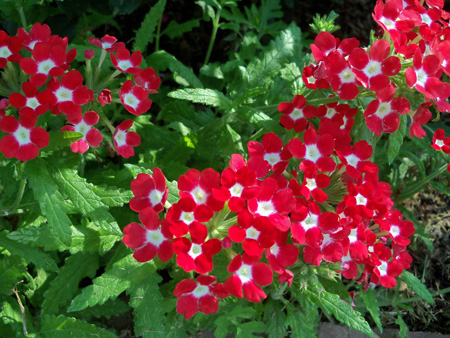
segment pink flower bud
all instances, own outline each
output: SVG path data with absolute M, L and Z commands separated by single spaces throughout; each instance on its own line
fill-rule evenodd
M 95 53 L 95 51 L 93 50 L 85 50 L 84 53 L 85 59 L 90 60 L 94 57 Z
M 111 91 L 107 89 L 105 89 L 101 91 L 97 99 L 99 99 L 98 100 L 102 106 L 107 105 L 105 104 L 110 104 L 112 100 L 111 95 Z

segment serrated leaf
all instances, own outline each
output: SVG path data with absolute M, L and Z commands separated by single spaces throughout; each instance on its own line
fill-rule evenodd
M 138 51 L 145 52 L 148 43 L 153 42 L 154 32 L 158 24 L 158 20 L 161 20 L 162 15 L 166 4 L 166 0 L 159 0 L 150 10 L 145 17 L 139 29 L 136 33 L 135 40 L 133 46 L 133 51 Z
M 129 202 L 133 196 L 132 190 L 125 190 L 121 188 L 103 185 L 104 186 L 94 186 L 93 191 L 97 196 L 99 196 L 102 203 L 109 207 L 120 207 Z
M 288 58 L 293 56 L 295 45 L 301 35 L 299 27 L 292 23 L 277 36 L 274 41 L 270 44 L 270 48 L 263 55 L 262 59 L 258 59 L 250 63 L 247 68 L 247 72 L 249 77 L 249 86 L 251 87 L 260 86 L 277 73 L 281 69 L 282 65 Z
M 232 103 L 223 93 L 213 89 L 189 88 L 185 89 L 181 89 L 170 92 L 168 96 L 176 99 L 187 100 L 196 103 L 200 103 L 209 106 L 213 106 L 225 111 L 228 111 L 232 109 Z
M 400 123 L 398 128 L 395 132 L 390 134 L 389 136 L 388 149 L 388 164 L 391 164 L 392 162 L 396 157 L 400 150 L 400 148 L 403 143 L 404 138 L 406 131 L 406 116 L 400 116 Z
M 289 301 L 282 297 L 281 300 L 286 307 L 288 312 L 286 323 L 291 329 L 294 333 L 296 337 L 316 337 L 317 333 L 316 325 L 318 324 L 319 315 L 316 306 L 313 311 L 313 309 L 307 309 L 303 308 L 301 310 L 293 306 Z M 306 301 L 310 307 L 315 306 L 307 301 Z M 317 318 L 317 322 L 313 320 Z
M 117 337 L 117 335 L 104 329 L 88 323 L 84 321 L 69 317 L 66 317 L 62 315 L 58 316 L 44 315 L 41 322 L 41 328 L 39 332 L 40 337 L 47 338 L 65 338 L 69 337 L 86 338 L 90 338 L 94 337 L 101 338 L 112 338 Z
M 343 300 L 349 303 L 351 303 L 351 298 L 349 292 L 341 280 L 337 281 L 333 278 L 328 278 L 318 275 L 318 279 L 320 283 L 325 289 L 327 291 L 331 293 L 336 294 Z
M 271 300 L 267 302 L 264 306 L 264 320 L 267 324 L 267 334 L 269 338 L 278 338 L 285 337 L 287 333 L 286 326 L 286 315 L 282 307 L 281 303 L 277 301 L 275 302 Z
M 0 256 L 0 267 L 1 265 L 0 274 L 0 294 L 10 294 L 15 284 L 20 281 L 23 276 L 27 270 L 25 262 L 23 259 L 16 255 L 9 256 Z
M 265 332 L 266 328 L 265 324 L 263 322 L 257 321 L 252 321 L 244 323 L 243 323 L 237 326 L 237 329 L 236 338 L 250 338 L 259 337 L 253 334 L 254 333 L 260 333 Z
M 60 187 L 60 191 L 72 201 L 74 205 L 84 216 L 88 218 L 98 227 L 102 229 L 106 232 L 113 235 L 121 236 L 122 233 L 117 223 L 108 210 L 108 207 L 102 202 L 100 197 L 93 192 L 93 185 L 89 183 L 83 178 L 78 175 L 75 170 L 67 169 L 60 169 L 55 176 L 56 181 Z
M 324 311 L 329 315 L 332 315 L 339 321 L 350 327 L 371 337 L 372 333 L 370 326 L 360 313 L 353 310 L 352 306 L 342 301 L 338 296 L 325 291 L 321 291 L 317 289 L 312 290 L 306 289 L 304 292 L 305 296 L 312 302 L 319 306 Z
M 118 316 L 130 310 L 130 307 L 128 303 L 118 298 L 118 299 L 106 301 L 104 304 L 94 306 L 75 313 L 74 314 L 77 318 L 85 320 L 90 320 L 92 317 L 97 318 L 106 318 L 108 319 L 114 316 Z
M 191 87 L 196 88 L 202 88 L 203 86 L 201 82 L 190 68 L 186 67 L 183 63 L 178 60 L 171 54 L 165 51 L 159 51 L 150 55 L 146 60 L 147 64 L 152 67 L 160 71 L 165 70 L 168 68 L 173 72 L 175 72 L 189 83 Z
M 433 188 L 442 193 L 448 196 L 450 196 L 450 190 L 447 186 L 440 182 L 436 181 L 432 181 L 428 182 L 433 186 Z
M 50 284 L 50 286 L 45 293 L 42 308 L 43 313 L 48 314 L 57 314 L 59 309 L 60 308 L 69 302 L 78 290 L 79 283 L 85 276 L 93 277 L 99 265 L 98 256 L 85 253 L 79 253 L 68 257 L 56 277 Z
M 368 290 L 364 292 L 360 292 L 360 295 L 363 300 L 365 304 L 367 309 L 371 315 L 374 321 L 381 333 L 383 332 L 383 329 L 380 318 L 380 310 L 376 299 L 374 295 L 374 290 L 370 288 Z
M 68 312 L 75 312 L 98 304 L 102 304 L 109 299 L 116 299 L 121 293 L 129 288 L 133 284 L 138 284 L 142 281 L 146 280 L 155 270 L 151 261 L 143 264 L 138 262 L 130 255 L 128 256 L 113 264 L 110 270 L 105 271 L 102 275 L 93 280 L 93 284 L 83 289 L 81 294 L 74 299 L 68 309 Z
M 145 281 L 143 285 L 137 284 L 130 290 L 130 304 L 134 309 L 133 313 L 134 319 L 134 329 L 136 334 L 145 338 L 157 338 L 162 336 L 165 330 L 164 324 L 165 318 L 163 309 L 160 305 L 163 298 L 158 285 L 162 280 L 161 276 L 154 271 Z
M 423 283 L 416 277 L 411 273 L 405 270 L 404 270 L 400 277 L 405 283 L 417 293 L 417 295 L 426 301 L 431 304 L 435 303 L 433 298 L 431 294 Z
M 24 246 L 18 242 L 8 238 L 6 232 L 2 231 L 4 232 L 0 232 L 0 247 L 7 249 L 10 253 L 18 255 L 25 259 L 27 262 L 32 263 L 38 267 L 38 268 L 42 268 L 47 271 L 57 271 L 58 268 L 55 262 L 50 256 L 43 252 L 35 248 Z
M 200 20 L 196 19 L 192 20 L 190 20 L 180 24 L 173 20 L 171 20 L 166 28 L 162 31 L 161 36 L 163 35 L 167 35 L 170 39 L 180 36 L 187 32 L 191 31 L 193 28 L 201 26 L 200 25 Z
M 407 325 L 404 321 L 402 317 L 398 311 L 397 312 L 397 318 L 395 321 L 396 324 L 399 325 L 400 330 L 399 331 L 399 336 L 402 338 L 408 338 L 408 335 L 409 329 Z
M 47 217 L 48 223 L 52 231 L 65 245 L 70 246 L 71 242 L 71 233 L 70 226 L 73 224 L 66 214 L 66 207 L 62 196 L 58 190 L 58 187 L 54 181 L 47 168 L 45 160 L 38 158 L 28 162 L 25 171 L 27 177 L 29 178 L 31 187 L 36 201 L 38 201 L 43 215 Z

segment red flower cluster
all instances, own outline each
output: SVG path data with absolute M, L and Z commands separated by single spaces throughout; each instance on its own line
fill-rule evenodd
M 101 106 L 112 102 L 111 91 L 103 87 L 97 93 L 83 84 L 84 80 L 79 70 L 69 70 L 76 55 L 76 49 L 68 50 L 67 38 L 52 35 L 49 27 L 45 24 L 35 23 L 29 33 L 20 27 L 16 36 L 10 37 L 4 31 L 0 31 L 0 69 L 11 63 L 29 76 L 20 85 L 22 92 L 11 92 L 8 98 L 8 103 L 0 111 L 2 117 L 6 115 L 6 119 L 0 127 L 2 131 L 11 134 L 1 138 L 0 149 L 6 157 L 15 157 L 22 161 L 33 159 L 38 155 L 39 149 L 47 146 L 49 138 L 47 131 L 41 128 L 33 128 L 38 122 L 38 117 L 49 111 L 56 115 L 64 114 L 70 124 L 60 129 L 82 133 L 82 138 L 71 145 L 72 151 L 83 153 L 91 147 L 98 147 L 104 139 L 100 131 L 91 127 L 99 122 L 99 114 L 103 116 L 102 120 L 113 134 L 113 140 L 118 154 L 124 157 L 134 156 L 133 147 L 140 145 L 140 137 L 133 131 L 126 131 L 133 125 L 131 120 L 125 121 L 115 129 L 100 112 L 102 108 L 98 106 L 97 113 L 86 109 L 86 104 L 91 103 L 95 94 Z M 101 39 L 93 38 L 88 39 L 91 44 L 102 49 L 98 70 L 109 52 L 113 66 L 120 72 L 135 74 L 135 86 L 130 79 L 124 83 L 119 94 L 125 109 L 136 115 L 144 113 L 150 108 L 151 102 L 147 95 L 156 93 L 160 84 L 160 79 L 152 68 L 139 69 L 142 57 L 139 51 L 130 55 L 123 42 L 117 42 L 116 38 L 107 35 Z M 95 54 L 92 50 L 85 53 L 88 68 L 92 60 Z M 8 82 L 9 88 L 17 88 L 18 84 Z M 22 57 L 22 52 L 27 53 L 31 57 Z M 106 78 L 113 79 L 118 74 L 113 74 Z M 11 78 L 5 78 L 6 82 L 15 80 Z M 20 124 L 14 115 L 19 116 Z M 92 88 L 96 85 L 91 80 Z

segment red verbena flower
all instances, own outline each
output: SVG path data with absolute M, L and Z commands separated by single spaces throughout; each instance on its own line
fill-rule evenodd
M 8 61 L 19 63 L 22 57 L 20 51 L 22 48 L 22 40 L 18 37 L 10 37 L 7 33 L 0 29 L 0 69 L 6 67 Z
M 139 215 L 139 219 L 145 228 L 138 223 L 129 223 L 123 230 L 124 234 L 123 243 L 134 250 L 133 257 L 139 262 L 146 262 L 153 259 L 157 255 L 160 260 L 164 262 L 170 259 L 173 254 L 171 241 L 173 237 L 169 230 L 169 223 L 162 219 L 161 226 L 158 214 L 151 208 L 144 208 Z
M 76 115 L 75 116 L 69 115 L 67 116 L 68 122 L 72 124 L 73 126 L 68 125 L 63 127 L 60 131 L 74 131 L 79 133 L 83 135 L 81 139 L 75 142 L 70 145 L 71 150 L 76 153 L 85 153 L 90 147 L 97 147 L 102 143 L 103 137 L 97 129 L 92 127 L 98 123 L 99 119 L 99 115 L 93 111 L 87 111 L 83 117 Z
M 119 93 L 121 101 L 127 111 L 137 116 L 138 116 L 146 112 L 151 108 L 152 100 L 148 98 L 148 93 L 143 87 L 139 86 L 135 86 L 131 80 L 125 81 L 120 90 Z
M 159 168 L 154 168 L 152 175 L 141 173 L 131 182 L 131 189 L 134 196 L 130 201 L 130 208 L 134 211 L 139 212 L 146 208 L 151 207 L 158 213 L 164 209 L 164 205 L 168 197 L 169 189 L 166 185 L 165 177 Z
M 19 111 L 24 111 L 28 110 L 32 112 L 37 115 L 41 115 L 45 113 L 49 109 L 47 99 L 45 93 L 41 92 L 38 92 L 37 88 L 28 82 L 24 82 L 22 86 L 23 91 L 25 96 L 19 93 L 12 93 L 9 97 L 9 103 L 15 107 L 19 109 Z
M 219 283 L 212 284 L 217 281 L 216 277 L 209 275 L 201 275 L 196 278 L 197 283 L 191 279 L 186 279 L 179 282 L 175 288 L 174 294 L 177 298 L 178 296 L 176 309 L 178 313 L 183 314 L 186 319 L 189 319 L 199 311 L 205 314 L 212 314 L 218 312 L 218 301 L 216 297 L 222 299 L 228 297 L 229 295 L 224 285 Z
M 156 71 L 152 68 L 147 68 L 143 70 L 140 73 L 134 76 L 134 82 L 138 85 L 146 89 L 149 94 L 153 94 L 158 93 L 158 89 L 160 85 L 161 81 L 161 78 L 156 76 Z
M 48 25 L 39 23 L 35 23 L 28 34 L 24 28 L 18 28 L 17 36 L 21 38 L 23 42 L 23 45 L 27 50 L 32 51 L 34 47 L 37 42 L 48 42 L 51 37 L 51 31 Z
M 35 127 L 37 120 L 37 115 L 30 111 L 24 111 L 19 113 L 19 121 L 13 116 L 5 116 L 0 121 L 0 130 L 9 134 L 3 137 L 0 141 L 0 151 L 8 158 L 16 157 L 20 161 L 27 161 L 35 158 L 39 153 L 39 149 L 48 146 L 49 142 L 49 134 L 42 127 Z
M 116 51 L 116 54 L 111 53 L 110 55 L 112 63 L 116 69 L 122 72 L 130 74 L 138 74 L 143 70 L 139 67 L 142 62 L 142 55 L 140 51 L 133 52 L 131 55 L 129 50 L 125 48 L 121 48 Z
M 103 89 L 98 96 L 97 99 L 101 105 L 102 106 L 106 106 L 104 105 L 109 104 L 112 102 L 111 91 L 107 89 Z
M 176 260 L 178 265 L 185 271 L 187 272 L 195 270 L 197 273 L 204 274 L 210 272 L 213 268 L 213 260 L 212 256 L 220 252 L 222 248 L 221 243 L 218 239 L 214 238 L 205 242 L 197 240 L 195 237 L 192 237 L 192 243 L 187 237 L 182 237 L 173 239 L 173 251 L 177 256 Z
M 125 44 L 122 42 L 117 42 L 117 39 L 112 36 L 106 35 L 100 39 L 93 37 L 89 37 L 88 40 L 91 44 L 107 52 L 114 52 L 120 49 L 121 49 L 125 48 Z
M 141 142 L 141 138 L 136 132 L 132 131 L 126 131 L 131 128 L 133 124 L 133 120 L 127 120 L 122 122 L 117 126 L 113 135 L 113 139 L 115 148 L 117 153 L 123 157 L 128 158 L 134 156 L 134 147 L 139 146 Z
M 433 142 L 431 146 L 436 150 L 442 150 L 445 154 L 450 154 L 450 137 L 445 137 L 445 131 L 442 129 L 437 129 L 433 136 Z
M 239 255 L 235 256 L 228 266 L 227 271 L 232 274 L 225 282 L 226 290 L 232 295 L 238 298 L 242 298 L 244 295 L 247 300 L 257 303 L 260 302 L 261 298 L 266 299 L 266 295 L 260 286 L 265 286 L 271 284 L 273 279 L 273 273 L 269 266 L 263 263 L 259 263 L 260 257 L 251 256 L 244 254 L 243 256 Z

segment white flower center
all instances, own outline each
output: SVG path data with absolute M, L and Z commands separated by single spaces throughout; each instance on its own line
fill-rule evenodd
M 345 158 L 347 161 L 348 165 L 352 166 L 356 168 L 358 163 L 361 160 L 358 157 L 353 154 L 351 154 L 345 157 Z
M 200 298 L 204 296 L 209 294 L 210 293 L 209 288 L 208 286 L 202 285 L 198 285 L 194 291 L 192 293 L 196 298 Z
M 120 147 L 124 145 L 126 145 L 126 132 L 122 130 L 118 130 L 114 138 L 116 142 L 118 147 Z
M 292 113 L 288 115 L 295 121 L 304 117 L 303 112 L 303 110 L 301 109 L 296 108 L 291 112 Z
M 348 237 L 351 244 L 352 243 L 357 242 L 357 231 L 356 229 L 352 229 L 351 232 Z
M 384 24 L 387 30 L 395 29 L 395 21 L 389 19 L 385 17 L 381 17 L 381 19 L 379 21 L 383 24 Z
M 380 273 L 380 276 L 384 276 L 387 275 L 387 269 L 388 265 L 387 262 L 383 261 L 381 261 L 381 265 L 377 267 Z
M 279 162 L 281 161 L 281 159 L 279 153 L 266 153 L 264 156 L 264 160 L 266 160 L 272 166 L 273 166 Z
M 381 119 L 388 115 L 392 112 L 391 107 L 391 103 L 389 102 L 380 102 L 379 106 L 375 114 L 376 115 Z
M 123 98 L 124 103 L 129 106 L 136 110 L 136 109 L 140 102 L 136 97 L 136 96 L 131 93 L 128 93 L 124 95 Z
M 55 93 L 56 98 L 57 96 L 58 103 L 61 102 L 72 101 L 73 94 L 72 91 L 64 87 L 60 87 Z
M 399 227 L 395 225 L 391 225 L 390 230 L 391 235 L 395 238 L 396 237 L 400 235 L 400 229 Z
M 186 225 L 190 225 L 195 219 L 193 212 L 185 212 L 183 210 L 180 216 L 180 221 L 184 222 Z
M 244 284 L 252 280 L 252 268 L 251 266 L 246 264 L 242 264 L 240 268 L 236 271 L 236 273 L 240 279 L 242 283 L 243 284 Z
M 326 117 L 330 118 L 330 119 L 337 113 L 335 109 L 333 108 L 328 108 L 327 110 Z
M 355 197 L 357 206 L 358 205 L 364 205 L 364 207 L 367 203 L 367 198 L 366 198 L 362 195 L 358 193 L 357 197 L 356 195 Z
M 31 143 L 30 136 L 30 130 L 19 125 L 18 129 L 12 134 L 15 137 L 19 144 L 19 146 L 25 145 Z
M 49 74 L 50 70 L 56 66 L 54 62 L 50 59 L 48 59 L 39 63 L 38 64 L 38 72 L 36 73 L 47 75 Z
M 279 254 L 280 248 L 277 244 L 276 242 L 275 244 L 274 244 L 270 247 L 270 251 L 272 255 L 277 256 Z
M 275 208 L 272 202 L 270 201 L 260 201 L 262 202 L 258 202 L 258 205 L 256 213 L 262 216 L 264 216 L 266 217 L 274 213 L 275 212 Z
M 364 73 L 370 77 L 373 77 L 377 75 L 381 74 L 381 63 L 377 61 L 369 61 L 369 62 L 363 70 Z
M 34 109 L 40 105 L 39 101 L 34 97 L 30 98 L 27 98 L 26 103 L 26 107 L 28 107 Z
M 246 238 L 251 239 L 257 240 L 260 234 L 260 231 L 259 231 L 252 226 L 246 229 Z
M 443 141 L 444 140 L 436 140 L 435 143 L 437 146 L 441 147 L 445 145 Z
M 202 255 L 202 247 L 200 245 L 193 243 L 188 253 L 188 255 L 194 259 L 198 257 L 201 253 Z
M 8 47 L 6 46 L 1 46 L 0 49 L 0 58 L 8 58 L 11 54 L 12 56 L 12 53 Z
M 133 66 L 129 60 L 122 60 L 118 62 L 118 66 L 116 66 L 122 70 L 126 71 L 128 69 L 133 67 Z
M 300 223 L 303 228 L 304 228 L 305 232 L 310 229 L 316 227 L 318 222 L 318 215 L 310 213 L 307 217 L 306 219 L 301 222 Z
M 103 49 L 107 49 L 112 47 L 112 44 L 107 42 L 102 42 L 102 47 Z
M 240 197 L 242 193 L 244 187 L 240 184 L 239 183 L 235 183 L 229 190 L 232 197 Z
M 205 204 L 207 200 L 208 195 L 207 194 L 201 187 L 198 186 L 190 192 L 193 198 L 197 205 Z
M 338 75 L 342 83 L 351 83 L 355 82 L 355 76 L 349 67 L 347 67 L 340 73 Z
M 309 160 L 315 163 L 318 159 L 322 156 L 316 144 L 312 144 L 310 145 L 306 145 L 306 150 L 305 159 Z
M 87 133 L 91 128 L 91 127 L 87 125 L 84 121 L 81 121 L 81 122 L 74 126 L 76 132 L 77 132 L 85 136 Z
M 424 23 L 428 25 L 429 26 L 431 26 L 431 24 L 433 21 L 428 14 L 424 13 L 425 14 L 420 14 L 422 21 L 422 23 Z
M 147 237 L 147 242 L 152 244 L 156 247 L 158 248 L 161 244 L 161 243 L 165 241 L 165 238 L 162 233 L 160 229 L 155 229 L 157 230 L 147 230 L 147 234 L 146 239 Z
M 317 188 L 317 185 L 315 179 L 312 179 L 306 178 L 306 187 L 311 191 Z
M 423 69 L 424 68 L 420 68 L 420 69 L 415 71 L 417 80 L 416 81 L 416 85 L 420 85 L 420 86 L 424 87 L 425 83 L 427 80 L 428 76 Z
M 149 199 L 153 206 L 155 206 L 161 202 L 163 195 L 164 194 L 160 191 L 156 189 L 155 189 L 151 191 L 149 195 Z

